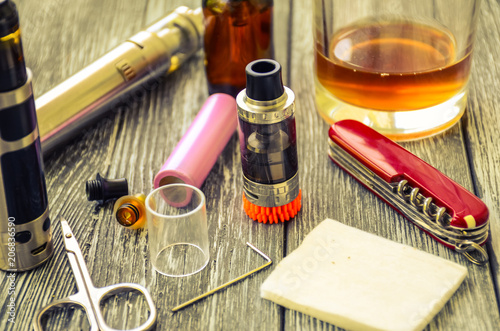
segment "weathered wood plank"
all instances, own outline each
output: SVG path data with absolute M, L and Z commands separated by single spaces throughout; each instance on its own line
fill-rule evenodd
M 99 227 L 107 227 L 106 220 L 103 221 L 98 212 L 93 215 L 93 205 L 86 201 L 83 188 L 83 182 L 95 175 L 96 171 L 108 171 L 98 166 L 104 164 L 114 123 L 109 118 L 98 125 L 98 129 L 89 133 L 66 149 L 45 160 L 45 167 L 50 206 L 53 223 L 54 242 L 56 249 L 53 258 L 43 266 L 34 271 L 18 274 L 16 285 L 17 297 L 17 321 L 15 327 L 6 323 L 6 319 L 0 319 L 0 329 L 30 330 L 34 312 L 43 305 L 58 298 L 62 298 L 75 292 L 75 284 L 66 256 L 63 252 L 59 224 L 55 219 L 57 215 L 62 215 L 68 219 L 87 259 L 89 268 L 96 285 L 101 286 L 107 284 L 98 280 L 99 269 L 93 267 L 92 252 L 99 241 Z M 79 1 L 69 2 L 58 0 L 40 2 L 32 1 L 16 1 L 20 12 L 24 46 L 27 64 L 33 70 L 35 95 L 38 96 L 96 59 L 142 25 L 142 21 L 130 20 L 137 12 L 142 13 L 145 9 L 145 4 L 138 2 L 129 5 L 119 1 Z M 68 329 L 76 325 L 85 328 L 86 318 L 83 314 L 76 314 L 71 310 L 62 313 L 58 318 L 50 320 L 50 327 L 57 329 Z M 124 14 L 116 17 L 109 14 L 117 11 Z M 2 291 L 2 303 L 5 299 L 6 291 Z M 101 261 L 102 265 L 107 265 L 106 261 Z
M 489 250 L 493 273 L 496 284 L 497 297 L 500 297 L 500 291 L 498 285 L 500 281 L 500 271 L 499 267 L 500 259 L 500 206 L 499 202 L 500 194 L 500 142 L 498 135 L 500 128 L 499 112 L 500 106 L 500 65 L 498 61 L 500 54 L 498 46 L 500 35 L 498 20 L 500 13 L 500 5 L 497 1 L 487 0 L 482 2 L 481 14 L 478 24 L 478 28 L 474 53 L 474 69 L 472 73 L 472 80 L 470 85 L 469 104 L 469 110 L 465 127 L 467 150 L 472 168 L 475 187 L 477 193 L 489 207 L 490 215 L 490 241 Z
M 283 227 L 277 227 L 261 225 L 249 220 L 243 212 L 241 202 L 242 179 L 238 139 L 236 134 L 231 140 L 211 172 L 202 188 L 207 198 L 209 233 L 211 240 L 211 261 L 208 267 L 198 275 L 183 279 L 175 279 L 156 276 L 156 287 L 162 307 L 159 313 L 158 329 L 209 329 L 214 330 L 225 329 L 229 330 L 243 327 L 250 329 L 279 329 L 281 324 L 280 308 L 260 299 L 259 287 L 270 271 L 265 271 L 240 284 L 230 288 L 180 312 L 173 314 L 168 311 L 172 307 L 234 278 L 262 264 L 262 259 L 245 246 L 245 242 L 250 241 L 273 258 L 279 261 L 283 253 Z M 202 61 L 203 53 L 189 65 L 195 68 L 189 76 L 177 81 L 187 83 L 186 87 L 176 86 L 174 98 L 182 98 L 178 104 L 174 103 L 171 110 L 168 105 L 169 100 L 161 96 L 151 97 L 159 104 L 173 114 L 160 120 L 168 136 L 151 135 L 151 139 L 160 140 L 158 149 L 165 153 L 160 157 L 155 157 L 151 166 L 154 170 L 159 168 L 188 127 L 207 95 L 207 90 Z M 153 19 L 157 12 L 183 4 L 193 8 L 201 5 L 201 1 L 150 1 L 147 13 L 148 20 Z M 286 30 L 276 24 L 275 36 L 276 48 L 285 49 L 288 44 Z M 287 24 L 288 13 L 280 14 L 288 9 L 283 6 L 275 6 L 275 17 L 285 17 L 280 23 Z M 197 105 L 189 105 L 188 99 L 197 98 Z M 185 118 L 181 127 L 179 122 L 180 116 Z
M 241 175 L 237 136 L 233 136 L 202 188 L 206 196 L 211 244 L 209 266 L 199 274 L 181 280 L 164 277 L 153 273 L 147 253 L 147 232 L 124 229 L 115 224 L 111 202 L 98 209 L 84 197 L 83 183 L 99 172 L 108 177 L 128 177 L 131 193 L 150 192 L 155 174 L 188 127 L 207 96 L 201 52 L 179 70 L 166 78 L 139 103 L 122 108 L 85 132 L 83 136 L 48 158 L 45 167 L 52 215 L 64 215 L 69 221 L 80 244 L 95 285 L 101 286 L 124 281 L 140 283 L 151 291 L 159 311 L 158 329 L 336 329 L 331 325 L 280 307 L 260 298 L 259 288 L 270 269 L 176 314 L 170 313 L 170 308 L 260 265 L 262 259 L 244 245 L 249 240 L 277 261 L 299 245 L 305 235 L 324 218 L 331 217 L 367 231 L 435 254 L 468 266 L 470 276 L 428 328 L 444 330 L 462 328 L 493 329 L 500 323 L 489 270 L 471 265 L 461 256 L 441 246 L 410 224 L 330 162 L 326 156 L 326 134 L 328 127 L 315 112 L 312 69 L 311 10 L 306 2 L 293 1 L 293 24 L 288 21 L 292 8 L 285 0 L 275 2 L 275 40 L 277 60 L 283 65 L 284 79 L 297 95 L 297 121 L 301 181 L 304 203 L 302 214 L 285 226 L 263 226 L 248 220 L 241 208 Z M 161 0 L 137 1 L 76 1 L 48 0 L 43 2 L 17 0 L 22 17 L 24 44 L 28 64 L 35 74 L 35 93 L 39 95 L 91 62 L 127 37 L 179 5 L 200 6 L 200 1 Z M 498 126 L 494 111 L 498 101 L 498 65 L 494 60 L 499 53 L 493 46 L 500 37 L 495 19 L 500 11 L 498 2 L 488 0 L 483 7 L 468 116 L 464 123 L 437 137 L 403 145 L 469 189 L 475 188 L 491 209 L 493 249 L 498 251 L 495 235 L 500 230 L 494 216 L 498 216 L 498 139 L 494 139 Z M 53 221 L 56 250 L 53 258 L 39 269 L 18 275 L 16 282 L 17 323 L 14 328 L 5 318 L 0 319 L 0 329 L 29 330 L 34 311 L 47 303 L 75 292 L 75 283 L 62 247 L 59 222 Z M 144 303 L 132 297 L 114 299 L 104 308 L 110 324 L 117 328 L 130 327 L 146 317 Z M 49 319 L 50 329 L 87 329 L 84 314 L 69 310 Z M 0 283 L 0 301 L 6 302 L 6 277 Z M 493 272 L 498 279 L 498 259 L 495 255 Z M 468 154 L 473 165 L 472 178 L 468 165 Z M 138 304 L 138 311 L 126 310 L 132 305 Z M 465 151 L 463 132 L 468 143 Z M 3 317 L 6 311 L 4 305 L 0 310 Z M 289 44 L 289 32 L 294 36 Z
M 415 227 L 329 161 L 326 154 L 327 148 L 327 126 L 316 113 L 314 102 L 313 69 L 313 48 L 311 28 L 311 10 L 305 2 L 294 1 L 292 24 L 292 58 L 290 63 L 292 70 L 291 87 L 297 95 L 297 117 L 299 129 L 301 186 L 303 190 L 304 202 L 303 211 L 297 220 L 287 226 L 287 253 L 291 252 L 299 245 L 306 234 L 327 216 L 347 224 L 398 242 L 409 245 L 464 265 L 468 268 L 469 274 L 464 283 L 450 301 L 429 325 L 427 329 L 452 330 L 459 328 L 495 329 L 499 324 L 499 319 L 492 280 L 488 267 L 478 267 L 470 263 L 462 256 L 440 245 Z M 462 135 L 462 129 L 459 124 L 447 132 L 436 137 L 402 145 L 407 148 L 467 188 L 473 191 L 473 186 Z M 285 329 L 335 329 L 335 327 L 300 313 L 287 310 L 285 314 Z
M 65 148 L 49 156 L 45 161 L 51 216 L 62 215 L 67 218 L 79 242 L 95 285 L 102 286 L 120 282 L 134 282 L 146 286 L 150 291 L 158 309 L 158 329 L 232 329 L 243 326 L 254 329 L 281 329 L 281 308 L 260 299 L 259 288 L 270 269 L 176 314 L 169 312 L 172 307 L 240 275 L 262 264 L 262 259 L 244 244 L 247 240 L 279 262 L 284 252 L 284 227 L 260 225 L 248 219 L 242 211 L 241 200 L 242 181 L 238 139 L 235 133 L 202 187 L 207 199 L 211 259 L 207 268 L 196 275 L 179 279 L 168 278 L 153 273 L 147 253 L 147 234 L 145 230 L 133 231 L 120 227 L 114 220 L 111 202 L 99 208 L 86 200 L 83 187 L 86 180 L 93 179 L 97 171 L 109 178 L 128 177 L 130 193 L 150 192 L 154 176 L 189 126 L 207 96 L 202 53 L 200 52 L 173 74 L 161 80 L 159 87 L 147 94 L 141 102 L 118 109 Z M 28 64 L 35 74 L 35 91 L 38 96 L 87 65 L 140 29 L 180 5 L 187 5 L 193 8 L 200 6 L 200 1 L 92 1 L 76 0 L 70 3 L 59 0 L 39 2 L 18 0 L 23 23 L 24 43 Z M 76 288 L 63 246 L 58 220 L 53 221 L 56 251 L 53 258 L 39 269 L 19 275 L 16 283 L 18 305 L 16 330 L 31 330 L 31 320 L 36 310 L 54 300 L 74 293 Z M 130 328 L 146 318 L 145 303 L 132 297 L 111 299 L 105 307 L 105 315 L 110 325 L 116 328 Z M 287 58 L 289 5 L 277 1 L 274 17 L 279 17 L 275 29 L 275 36 L 278 60 L 286 64 Z M 48 322 L 48 329 L 87 329 L 88 325 L 83 314 L 70 310 L 54 315 Z M 0 329 L 12 328 L 3 317 L 0 321 Z M 2 291 L 0 297 L 5 301 L 7 291 Z M 131 310 L 130 305 L 137 304 L 138 311 Z M 5 277 L 2 281 L 2 290 L 6 287 Z

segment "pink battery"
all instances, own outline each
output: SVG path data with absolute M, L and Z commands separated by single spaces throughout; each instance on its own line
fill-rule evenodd
M 173 183 L 185 183 L 200 188 L 205 180 L 216 161 L 236 129 L 238 120 L 237 113 L 237 108 L 235 99 L 229 95 L 219 93 L 212 95 L 207 99 L 189 128 L 177 145 L 154 179 L 154 187 L 157 188 L 161 186 Z

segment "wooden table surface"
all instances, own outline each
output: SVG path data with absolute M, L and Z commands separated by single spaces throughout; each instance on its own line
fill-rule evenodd
M 500 328 L 498 303 L 500 272 L 500 141 L 497 136 L 500 129 L 500 23 L 500 1 L 483 0 L 480 16 L 467 111 L 461 122 L 445 133 L 432 138 L 401 144 L 479 196 L 490 208 L 491 238 L 487 245 L 490 263 L 483 267 L 474 265 L 461 255 L 437 243 L 398 214 L 331 162 L 326 155 L 328 125 L 321 120 L 315 108 L 313 78 L 312 9 L 309 1 L 275 1 L 275 36 L 276 59 L 282 64 L 285 82 L 296 94 L 299 165 L 304 208 L 293 221 L 278 225 L 264 225 L 253 222 L 243 213 L 241 200 L 242 176 L 237 135 L 233 136 L 202 186 L 207 199 L 208 222 L 210 242 L 210 263 L 201 273 L 185 278 L 168 278 L 153 272 L 147 253 L 147 230 L 132 231 L 119 226 L 113 218 L 111 201 L 100 208 L 85 199 L 84 183 L 98 173 L 111 178 L 127 177 L 131 193 L 150 193 L 154 176 L 189 126 L 208 95 L 201 51 L 136 104 L 117 109 L 62 149 L 44 158 L 55 246 L 54 256 L 40 268 L 16 275 L 16 325 L 7 322 L 7 303 L 1 306 L 0 330 L 29 330 L 35 311 L 46 304 L 74 293 L 76 286 L 63 246 L 58 215 L 64 216 L 69 222 L 79 242 L 95 285 L 100 287 L 120 282 L 140 283 L 150 290 L 158 310 L 157 330 L 181 329 L 208 330 L 258 329 L 269 330 L 293 329 L 332 330 L 336 327 L 311 317 L 282 307 L 260 298 L 260 285 L 283 258 L 299 246 L 305 236 L 325 218 L 333 218 L 349 225 L 439 256 L 467 267 L 469 273 L 464 282 L 443 309 L 428 325 L 428 330 L 496 330 Z M 27 63 L 34 73 L 35 96 L 39 96 L 95 60 L 143 27 L 180 5 L 199 7 L 202 1 L 160 0 L 43 0 L 18 0 Z M 260 265 L 264 261 L 244 245 L 247 240 L 272 257 L 275 263 L 267 270 L 175 314 L 169 311 L 174 306 L 236 277 Z M 148 314 L 144 303 L 135 297 L 119 297 L 110 301 L 105 308 L 107 317 L 116 329 L 131 327 Z M 66 310 L 52 316 L 48 321 L 50 330 L 70 330 L 89 329 L 85 316 L 80 310 Z M 6 302 L 8 281 L 2 272 L 0 302 Z

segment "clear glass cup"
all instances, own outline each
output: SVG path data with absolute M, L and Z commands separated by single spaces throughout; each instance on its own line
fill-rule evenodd
M 150 258 L 153 266 L 156 271 L 166 276 L 177 277 L 189 276 L 200 271 L 209 263 L 209 246 L 207 222 L 205 197 L 201 190 L 188 184 L 177 183 L 163 186 L 151 192 L 146 199 L 148 238 Z
M 315 83 L 317 108 L 320 114 L 329 124 L 344 119 L 354 119 L 362 122 L 394 140 L 412 140 L 436 134 L 453 126 L 462 116 L 466 108 L 467 89 L 476 24 L 481 0 L 314 0 Z

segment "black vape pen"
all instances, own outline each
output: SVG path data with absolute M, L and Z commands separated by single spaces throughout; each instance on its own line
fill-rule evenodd
M 24 271 L 40 265 L 51 256 L 53 249 L 47 197 L 35 107 L 31 82 L 31 73 L 25 66 L 19 26 L 19 18 L 15 4 L 8 0 L 0 0 L 0 269 L 14 271 Z

